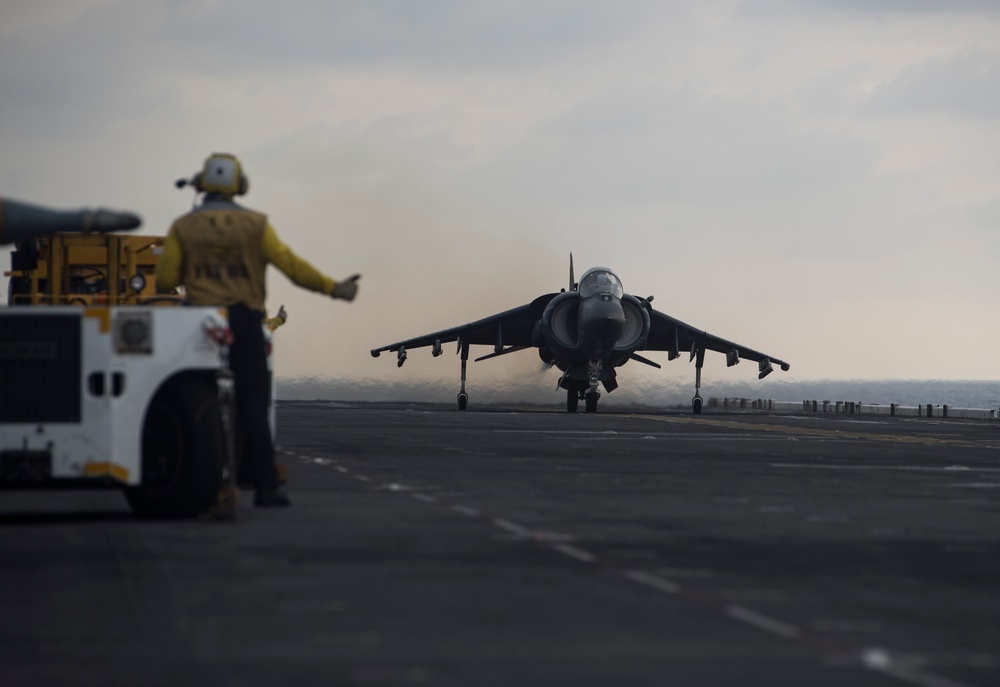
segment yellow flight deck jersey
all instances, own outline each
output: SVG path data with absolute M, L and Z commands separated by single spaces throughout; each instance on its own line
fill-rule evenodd
M 240 206 L 229 200 L 207 199 L 202 206 L 175 220 L 163 244 L 163 253 L 156 269 L 157 288 L 167 290 L 183 285 L 189 302 L 195 305 L 231 306 L 240 303 L 264 313 L 266 294 L 265 269 L 268 263 L 273 264 L 298 286 L 329 295 L 335 290 L 336 282 L 299 257 L 280 240 L 264 214 Z

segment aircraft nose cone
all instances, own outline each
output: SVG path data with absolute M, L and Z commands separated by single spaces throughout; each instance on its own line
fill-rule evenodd
M 621 304 L 617 299 L 610 297 L 594 297 L 591 302 L 587 303 L 583 313 L 582 324 L 586 338 L 593 340 L 599 340 L 612 346 L 623 330 L 625 323 L 625 316 Z

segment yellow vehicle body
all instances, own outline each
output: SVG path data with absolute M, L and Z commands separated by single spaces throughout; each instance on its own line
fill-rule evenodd
M 155 275 L 156 265 L 162 252 L 163 236 L 61 233 L 36 239 L 28 244 L 18 244 L 11 271 L 4 273 L 9 279 L 8 305 L 82 305 L 87 306 L 162 305 L 177 305 L 182 297 L 177 293 L 157 293 Z

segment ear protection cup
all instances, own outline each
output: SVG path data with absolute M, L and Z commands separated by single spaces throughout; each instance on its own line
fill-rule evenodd
M 233 155 L 225 153 L 214 153 L 205 160 L 202 171 L 194 175 L 191 182 L 199 192 L 214 192 L 229 196 L 242 195 L 248 191 L 249 182 L 242 170 L 242 166 L 238 159 Z

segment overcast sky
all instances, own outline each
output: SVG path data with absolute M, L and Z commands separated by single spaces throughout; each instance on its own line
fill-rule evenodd
M 424 1 L 366 2 L 211 0 L 130 2 L 6 0 L 0 7 L 0 196 L 62 208 L 105 206 L 136 211 L 145 218 L 141 233 L 160 234 L 191 205 L 192 193 L 174 189 L 173 180 L 195 172 L 210 151 L 238 154 L 252 183 L 244 204 L 265 211 L 286 243 L 333 278 L 362 272 L 360 297 L 350 305 L 294 288 L 278 271 L 269 272 L 269 307 L 285 304 L 291 319 L 277 334 L 278 376 L 444 381 L 457 387 L 458 360 L 414 353 L 401 371 L 390 358 L 371 359 L 370 348 L 484 317 L 564 287 L 571 250 L 578 268 L 609 265 L 634 295 L 655 295 L 654 307 L 708 331 L 790 361 L 792 370 L 774 379 L 1000 379 L 1000 44 L 1000 3 L 982 0 L 783 0 L 666 2 Z M 540 372 L 537 355 L 526 352 L 471 366 L 470 389 L 525 374 L 550 392 L 559 374 Z M 694 380 L 686 357 L 658 371 L 631 364 L 622 370 L 622 385 Z M 728 370 L 719 354 L 706 362 L 705 381 L 757 381 L 752 362 Z

